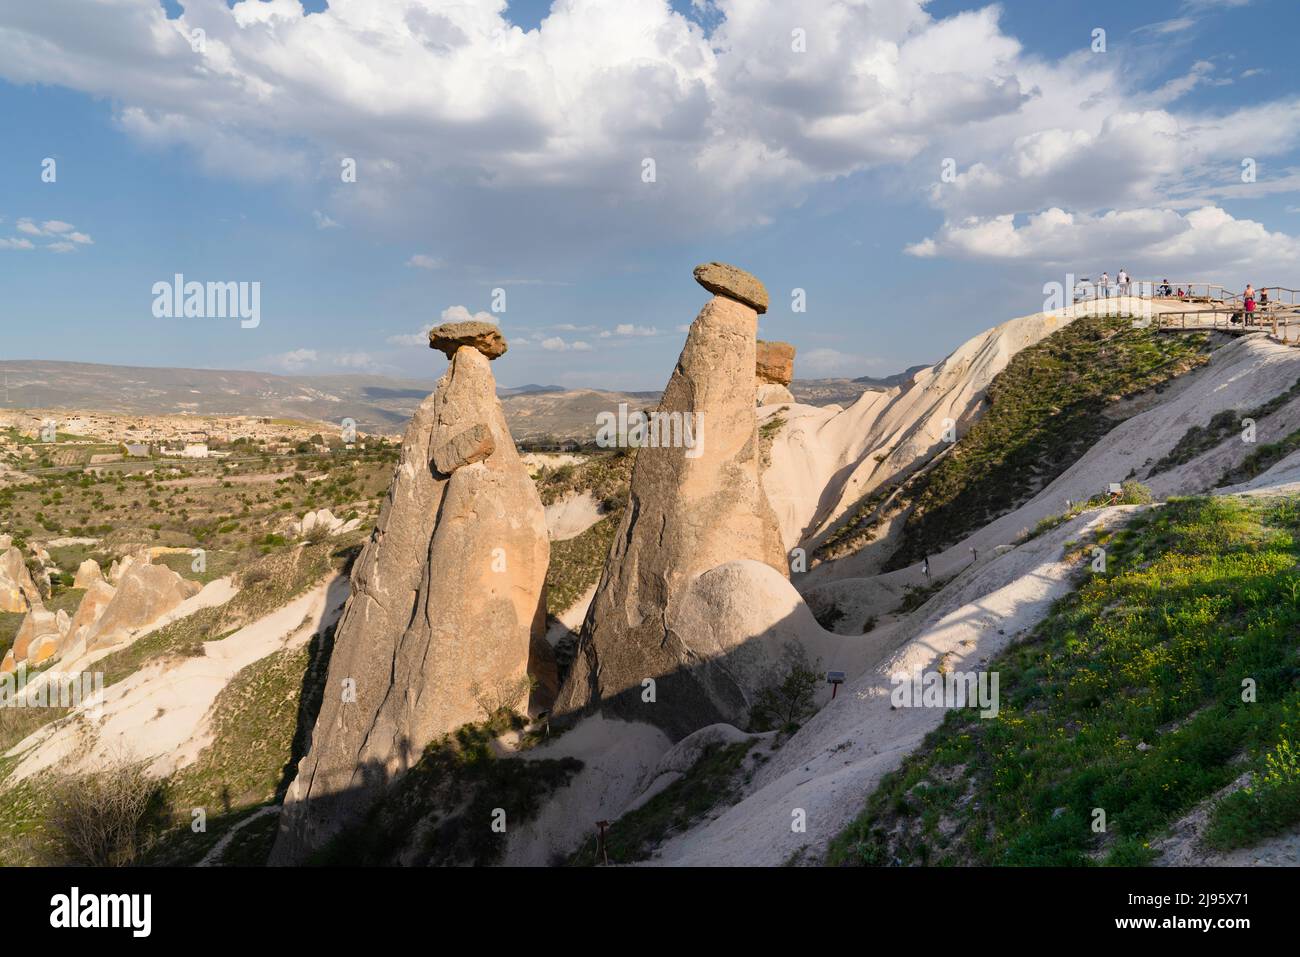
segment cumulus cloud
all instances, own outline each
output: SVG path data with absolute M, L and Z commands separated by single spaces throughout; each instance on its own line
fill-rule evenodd
M 332 352 L 308 348 L 301 348 L 264 357 L 257 363 L 262 367 L 289 374 L 329 372 L 335 370 L 378 373 L 392 371 L 390 367 L 370 353 L 360 351 Z
M 449 322 L 479 321 L 496 324 L 497 320 L 496 316 L 489 312 L 483 311 L 472 313 L 464 305 L 455 305 L 445 308 L 440 315 L 440 322 Z M 413 333 L 392 335 L 387 337 L 385 341 L 390 344 L 400 346 L 419 346 L 428 344 L 428 334 L 436 323 L 427 323 L 422 325 L 418 331 Z
M 434 222 L 455 240 L 457 264 L 513 254 L 571 261 L 576 249 L 748 228 L 802 202 L 816 184 L 866 170 L 884 168 L 903 190 L 927 193 L 948 234 L 959 234 L 967 221 L 1066 210 L 1092 219 L 1122 209 L 1194 210 L 1227 184 L 1241 156 L 1272 157 L 1295 147 L 1300 136 L 1300 98 L 1285 98 L 1216 114 L 1174 109 L 1196 87 L 1228 81 L 1211 60 L 1190 62 L 1175 77 L 1138 86 L 1150 72 L 1140 41 L 1118 46 L 1103 58 L 1081 52 L 1053 60 L 1028 54 L 1003 30 L 999 5 L 940 18 L 921 0 L 714 0 L 694 19 L 674 10 L 668 0 L 567 0 L 555 3 L 537 30 L 513 26 L 503 0 L 333 0 L 326 11 L 306 16 L 296 0 L 189 0 L 180 18 L 168 21 L 156 0 L 120 0 L 88 6 L 75 0 L 45 0 L 0 24 L 0 75 L 17 83 L 56 83 L 110 99 L 121 127 L 148 144 L 188 146 L 205 169 L 231 178 L 311 180 L 341 217 L 417 240 Z M 1196 23 L 1190 5 L 1178 16 L 1137 32 L 1161 52 Z M 443 259 L 419 252 L 406 261 L 412 268 L 443 269 Z M 953 159 L 961 174 L 931 189 L 944 159 Z M 943 256 L 951 245 L 936 238 L 913 247 Z M 192 50 L 190 30 L 205 30 L 206 52 Z M 340 167 L 355 162 L 356 182 L 342 182 Z M 643 180 L 646 159 L 654 161 L 654 182 Z
M 720 230 L 762 222 L 821 180 L 918 155 L 937 130 L 959 128 L 1017 110 L 1033 92 L 1020 76 L 1020 46 L 1001 31 L 997 6 L 938 20 L 919 0 L 717 0 L 710 32 L 663 0 L 567 0 L 555 3 L 538 30 L 514 27 L 501 0 L 432 4 L 424 0 L 337 0 L 310 17 L 292 0 L 264 3 L 190 0 L 179 19 L 167 20 L 157 0 L 120 0 L 88 8 L 75 0 L 46 0 L 0 27 L 0 75 L 16 82 L 54 83 L 113 98 L 121 126 L 148 143 L 190 146 L 206 169 L 242 178 L 314 176 L 352 216 L 426 225 L 434 212 L 443 224 L 520 223 L 547 231 L 553 242 L 593 241 L 592 223 L 602 221 L 601 241 L 696 228 L 703 195 Z M 357 161 L 357 182 L 343 185 L 338 172 L 344 158 Z M 191 49 L 190 30 L 205 30 L 205 52 Z M 656 183 L 641 180 L 644 159 L 657 163 Z M 484 241 L 482 228 L 463 231 L 465 243 Z M 495 242 L 530 237 L 499 228 Z
M 453 305 L 443 310 L 441 316 L 442 322 L 456 322 L 475 321 L 486 322 L 495 324 L 497 320 L 494 314 L 484 311 L 479 311 L 471 314 L 467 307 L 460 305 Z
M 55 253 L 66 253 L 74 251 L 81 246 L 94 244 L 90 234 L 77 230 L 74 225 L 60 220 L 47 220 L 38 224 L 29 217 L 18 218 L 14 226 L 15 231 L 24 235 L 6 239 L 0 237 L 0 249 L 17 249 L 28 250 L 38 248 L 29 236 L 45 241 L 38 247 Z
M 551 351 L 592 351 L 592 346 L 588 343 L 581 340 L 570 342 L 566 342 L 563 338 L 556 336 L 543 338 L 539 343 L 544 350 Z
M 1207 206 L 1184 213 L 1171 209 L 1150 208 L 1110 211 L 1100 215 L 1073 213 L 1055 207 L 1021 219 L 1009 214 L 983 218 L 975 217 L 944 226 L 937 235 L 906 247 L 908 253 L 919 257 L 950 256 L 961 259 L 1014 261 L 1088 269 L 1097 262 L 1114 271 L 1120 263 L 1165 270 L 1205 271 L 1211 278 L 1248 267 L 1258 269 L 1294 269 L 1300 262 L 1300 240 L 1268 229 L 1256 221 L 1236 218 L 1217 206 Z

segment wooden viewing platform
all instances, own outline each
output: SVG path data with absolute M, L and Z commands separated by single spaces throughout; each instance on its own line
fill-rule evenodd
M 1169 332 L 1194 331 L 1215 331 L 1230 335 L 1265 334 L 1285 344 L 1300 346 L 1300 290 L 1283 287 L 1261 287 L 1256 290 L 1255 310 L 1247 315 L 1243 295 L 1215 283 L 1170 281 L 1167 285 L 1175 294 L 1166 295 L 1164 281 L 1132 280 L 1124 290 L 1115 282 L 1105 292 L 1084 279 L 1075 286 L 1073 309 L 1084 307 L 1098 315 L 1111 315 L 1149 321 L 1153 330 Z M 1296 337 L 1289 334 L 1292 326 L 1297 328 Z M 1135 309 L 1134 300 L 1142 304 Z

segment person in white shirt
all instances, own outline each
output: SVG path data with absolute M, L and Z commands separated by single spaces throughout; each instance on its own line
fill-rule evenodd
M 1130 277 L 1122 267 L 1117 276 L 1117 280 L 1119 295 L 1129 295 Z
M 1110 278 L 1108 272 L 1103 271 L 1098 282 L 1098 287 L 1099 297 L 1105 298 L 1109 298 L 1110 292 Z

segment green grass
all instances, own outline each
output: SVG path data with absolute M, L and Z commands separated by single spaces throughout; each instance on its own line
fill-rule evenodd
M 937 580 L 928 585 L 920 586 L 909 586 L 905 588 L 902 600 L 895 610 L 895 614 L 907 614 L 921 607 L 951 582 L 952 577 Z
M 1247 456 L 1239 465 L 1226 471 L 1216 484 L 1220 487 L 1242 483 L 1258 476 L 1295 451 L 1300 448 L 1300 430 L 1292 432 L 1277 442 L 1260 445 Z
M 888 571 L 908 566 L 926 554 L 934 554 L 1024 503 L 1069 467 L 1123 419 L 1115 406 L 1120 400 L 1155 388 L 1209 360 L 1210 348 L 1207 335 L 1161 337 L 1124 319 L 1082 318 L 1014 356 L 988 388 L 986 410 L 937 466 L 922 475 L 908 494 L 913 506 L 905 521 L 899 546 L 885 566 Z
M 203 609 L 161 628 L 104 658 L 98 665 L 105 673 L 105 685 L 112 684 L 129 676 L 151 660 L 170 655 L 201 655 L 203 643 L 224 638 L 239 628 L 279 608 L 320 581 L 328 572 L 345 570 L 356 551 L 356 544 L 333 538 L 328 542 L 276 551 L 240 570 L 241 588 L 237 595 L 224 605 Z
M 551 505 L 574 493 L 590 492 L 602 508 L 608 511 L 620 509 L 626 505 L 631 473 L 635 458 L 635 449 L 618 449 L 593 453 L 582 463 L 541 468 L 535 480 L 543 505 Z
M 26 616 L 25 612 L 0 612 L 0 658 L 4 655 L 12 645 L 23 620 Z
M 1215 447 L 1231 436 L 1240 434 L 1243 420 L 1249 417 L 1257 422 L 1283 407 L 1300 393 L 1300 378 L 1290 388 L 1267 402 L 1244 412 L 1234 409 L 1224 410 L 1214 415 L 1206 426 L 1191 426 L 1171 451 L 1154 465 L 1148 475 L 1150 477 L 1182 464 Z M 1221 481 L 1220 485 L 1233 483 Z
M 1076 591 L 1059 602 L 1031 638 L 1006 650 L 988 666 L 1000 674 L 1000 713 L 985 720 L 972 710 L 956 710 L 869 796 L 861 816 L 834 841 L 828 859 L 837 864 L 1087 865 L 1148 863 L 1151 843 L 1171 823 L 1253 767 L 1259 782 L 1254 793 L 1220 803 L 1212 832 L 1222 846 L 1241 844 L 1300 821 L 1294 774 L 1267 786 L 1267 755 L 1293 739 L 1299 697 L 1300 571 L 1300 507 L 1293 500 L 1181 499 L 1142 514 L 1108 541 L 1108 572 L 1083 576 Z M 1107 830 L 1096 834 L 1091 827 L 1097 807 L 1105 811 Z M 1243 680 L 1256 682 L 1257 701 L 1243 702 Z
M 849 515 L 815 550 L 815 557 L 831 560 L 856 551 L 873 540 L 884 516 L 882 509 L 885 503 L 898 487 L 898 483 L 889 483 L 873 492 L 858 503 Z
M 1044 517 L 1023 537 L 1023 541 L 1035 539 L 1075 518 L 1084 512 L 1110 506 L 1129 505 L 1145 505 L 1153 503 L 1154 497 L 1150 489 L 1144 484 L 1131 480 L 1127 480 L 1121 483 L 1121 490 L 1118 496 L 1113 496 L 1109 492 L 1097 495 L 1084 502 L 1077 503 L 1068 511 Z
M 550 793 L 566 784 L 584 765 L 576 758 L 529 760 L 496 757 L 490 742 L 507 730 L 522 728 L 523 720 L 503 712 L 482 723 L 467 724 L 429 744 L 418 761 L 389 787 L 371 809 L 365 820 L 341 833 L 311 860 L 314 865 L 383 866 L 400 862 L 414 866 L 485 865 L 498 863 L 511 830 L 533 819 Z M 505 810 L 505 832 L 492 828 L 497 809 Z
M 213 741 L 196 760 L 168 779 L 165 795 L 171 825 L 149 860 L 155 864 L 191 864 L 202 859 L 215 843 L 249 812 L 281 799 L 299 758 L 300 703 L 305 676 L 318 643 L 309 647 L 275 653 L 244 668 L 219 695 L 213 706 Z M 238 859 L 262 865 L 266 859 L 247 861 L 260 846 L 251 840 L 260 830 L 241 834 L 239 852 L 232 846 L 222 858 L 228 864 Z M 204 809 L 208 829 L 195 834 L 190 827 L 194 808 Z
M 709 745 L 689 771 L 641 806 L 617 819 L 607 829 L 605 851 L 611 864 L 626 864 L 647 859 L 657 847 L 674 832 L 684 830 L 718 806 L 734 803 L 741 785 L 741 765 L 755 741 L 749 741 Z M 593 834 L 569 859 L 570 866 L 591 866 L 604 863 L 597 836 Z
M 233 552 L 208 550 L 204 549 L 204 570 L 196 572 L 194 568 L 195 556 L 190 553 L 174 553 L 162 554 L 152 560 L 154 564 L 163 565 L 176 572 L 184 578 L 204 584 L 225 577 L 236 570 L 240 563 L 240 556 Z
M 1300 805 L 1300 746 L 1292 743 L 1300 712 L 1291 708 L 1284 726 L 1288 732 L 1271 751 L 1255 761 L 1248 786 L 1229 794 L 1214 806 L 1205 836 L 1207 845 L 1223 850 L 1252 845 L 1291 828 L 1297 821 L 1297 809 Z
M 552 615 L 561 613 L 570 607 L 599 579 L 616 532 L 622 520 L 623 510 L 621 506 L 617 511 L 603 518 L 578 535 L 568 540 L 551 542 L 550 563 L 548 567 L 546 579 L 548 609 Z

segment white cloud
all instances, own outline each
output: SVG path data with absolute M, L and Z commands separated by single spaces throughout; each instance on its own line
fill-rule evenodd
M 278 369 L 290 372 L 298 372 L 319 361 L 319 356 L 317 350 L 303 348 L 267 357 L 264 363 Z
M 148 143 L 190 145 L 205 169 L 240 178 L 314 176 L 352 216 L 426 226 L 432 217 L 470 243 L 532 240 L 508 227 L 522 221 L 564 242 L 606 243 L 665 231 L 696 232 L 702 194 L 719 231 L 765 222 L 775 210 L 801 201 L 809 185 L 874 165 L 912 159 L 939 133 L 1014 112 L 1030 97 L 1018 42 L 1001 32 L 997 6 L 940 20 L 928 15 L 922 0 L 718 0 L 712 35 L 663 0 L 567 0 L 555 3 L 540 28 L 526 32 L 511 24 L 503 0 L 432 4 L 426 0 L 339 0 L 309 17 L 291 0 L 228 6 L 221 0 L 192 0 L 178 20 L 167 20 L 157 0 L 124 0 L 88 7 L 76 0 L 47 0 L 0 28 L 0 74 L 13 82 L 59 84 L 113 99 L 121 127 Z M 340 187 L 339 162 L 345 156 L 358 160 L 358 181 Z M 660 176 L 652 189 L 640 177 L 644 157 L 654 157 Z M 807 54 L 791 50 L 791 24 L 807 29 Z M 207 52 L 195 55 L 188 32 L 203 28 Z M 477 229 L 486 218 L 499 228 Z
M 313 219 L 318 230 L 324 230 L 337 228 L 341 228 L 339 223 L 326 214 L 318 210 L 313 210 Z
M 551 351 L 592 351 L 593 347 L 588 342 L 580 340 L 572 342 L 567 342 L 561 337 L 555 336 L 542 339 L 539 343 L 544 350 Z
M 148 144 L 190 146 L 204 169 L 234 178 L 312 179 L 341 217 L 409 236 L 427 235 L 430 222 L 457 239 L 457 257 L 503 255 L 506 249 L 572 257 L 575 246 L 603 246 L 751 227 L 802 201 L 818 182 L 885 166 L 903 190 L 926 190 L 946 156 L 956 160 L 962 176 L 929 194 L 954 236 L 968 220 L 1062 209 L 1093 219 L 1108 211 L 1196 208 L 1232 175 L 1232 159 L 1276 156 L 1300 143 L 1300 99 L 1291 97 L 1215 114 L 1172 109 L 1190 90 L 1226 80 L 1208 60 L 1186 63 L 1172 80 L 1152 78 L 1210 0 L 1185 6 L 1179 15 L 1135 32 L 1149 43 L 1118 44 L 1103 58 L 1083 51 L 1054 60 L 1028 54 L 1002 28 L 998 4 L 938 19 L 923 0 L 721 0 L 700 6 L 711 33 L 661 0 L 562 0 L 535 30 L 511 25 L 504 0 L 333 0 L 326 11 L 307 16 L 293 0 L 264 3 L 191 0 L 178 20 L 167 20 L 157 0 L 121 0 L 89 6 L 77 0 L 45 0 L 0 26 L 0 75 L 14 82 L 60 84 L 115 102 L 120 126 Z M 444 261 L 422 252 L 406 260 L 413 268 L 442 269 Z M 340 184 L 340 160 L 357 159 L 357 182 Z M 206 32 L 206 54 L 194 54 L 187 33 L 197 27 Z M 641 182 L 641 163 L 648 155 L 656 162 L 657 182 Z M 945 256 L 951 244 L 920 242 L 912 249 Z M 792 49 L 791 29 L 806 30 L 806 53 Z
M 826 348 L 815 348 L 798 354 L 798 365 L 803 373 L 812 373 L 816 376 L 825 376 L 856 372 L 861 375 L 860 370 L 868 363 L 861 357 L 844 353 L 838 350 Z
M 390 344 L 401 346 L 419 346 L 428 344 L 428 333 L 433 327 L 434 323 L 428 323 L 421 327 L 419 332 L 407 334 L 398 334 L 387 337 L 385 341 Z
M 457 322 L 476 321 L 496 324 L 497 320 L 494 314 L 484 311 L 472 313 L 463 305 L 453 305 L 443 310 L 441 316 L 442 322 Z
M 318 374 L 337 370 L 378 373 L 391 372 L 391 368 L 369 353 L 361 351 L 343 352 L 331 352 L 308 348 L 301 348 L 264 357 L 256 365 L 289 374 L 309 373 Z
M 29 217 L 20 217 L 14 225 L 15 230 L 28 236 L 48 240 L 40 248 L 56 253 L 74 252 L 79 245 L 93 245 L 93 239 L 86 233 L 77 230 L 74 225 L 60 220 L 46 220 L 38 225 Z M 30 249 L 37 248 L 31 240 L 23 237 L 16 237 L 9 240 L 0 239 L 0 248 L 19 249 Z
M 649 327 L 628 323 L 621 323 L 616 326 L 614 330 L 615 335 L 627 337 L 648 337 L 657 335 L 658 331 L 656 327 Z
M 1260 222 L 1235 218 L 1219 207 L 1207 206 L 1183 214 L 1173 209 L 1147 208 L 1118 211 L 1092 216 L 1052 208 L 1019 221 L 1010 214 L 984 218 L 973 218 L 944 226 L 937 235 L 907 247 L 907 253 L 921 257 L 944 255 L 962 259 L 1017 261 L 1038 265 L 1061 265 L 1083 271 L 1108 269 L 1113 273 L 1123 265 L 1136 276 L 1179 269 L 1193 271 L 1179 278 L 1212 280 L 1250 268 L 1260 275 L 1272 269 L 1271 277 L 1283 275 L 1300 265 L 1300 240 L 1279 232 L 1270 232 Z
M 376 372 L 383 368 L 381 363 L 368 353 L 362 352 L 342 353 L 332 356 L 331 360 L 335 366 L 352 370 Z
M 491 313 L 483 311 L 472 313 L 463 305 L 453 305 L 443 310 L 440 318 L 442 322 L 480 321 L 496 324 L 496 317 Z M 420 327 L 418 332 L 406 334 L 396 334 L 387 337 L 385 341 L 390 344 L 400 346 L 419 346 L 428 344 L 428 333 L 434 327 L 435 323 L 426 323 Z

